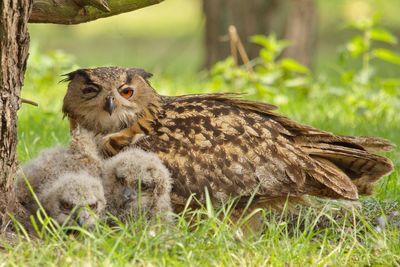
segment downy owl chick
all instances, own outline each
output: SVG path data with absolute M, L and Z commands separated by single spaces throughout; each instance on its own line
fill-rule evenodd
M 32 201 L 31 194 L 28 189 L 23 176 L 26 176 L 34 191 L 37 193 L 41 192 L 51 181 L 56 179 L 66 172 L 78 172 L 84 170 L 91 174 L 93 176 L 101 176 L 102 160 L 97 151 L 94 134 L 80 127 L 76 127 L 72 133 L 71 141 L 69 149 L 67 149 L 60 147 L 56 147 L 44 150 L 35 159 L 30 161 L 21 168 L 17 175 L 17 194 L 21 202 L 28 202 Z
M 168 171 L 161 161 L 155 154 L 146 152 L 140 149 L 130 148 L 113 157 L 106 160 L 104 167 L 103 183 L 106 190 L 106 196 L 110 212 L 118 217 L 122 220 L 126 220 L 130 217 L 136 218 L 141 215 L 150 220 L 155 219 L 158 214 L 165 220 L 171 221 L 171 206 L 170 193 L 172 180 Z
M 36 194 L 40 194 L 48 189 L 49 184 L 58 179 L 64 174 L 68 172 L 76 172 L 85 171 L 91 175 L 100 179 L 102 164 L 102 160 L 97 152 L 97 147 L 92 133 L 84 129 L 77 127 L 72 133 L 71 141 L 69 149 L 60 147 L 56 147 L 44 150 L 34 159 L 23 165 L 17 174 L 16 189 L 17 200 L 29 210 L 37 208 L 36 203 L 26 183 L 25 178 L 29 181 L 29 183 Z
M 95 220 L 103 215 L 106 204 L 103 188 L 101 181 L 98 177 L 94 177 L 86 172 L 80 171 L 82 172 L 67 172 L 61 175 L 55 180 L 49 182 L 46 186 L 37 196 L 47 214 L 61 225 L 63 224 L 71 226 L 76 224 L 83 227 L 90 228 L 95 224 Z M 34 210 L 30 212 L 36 212 Z

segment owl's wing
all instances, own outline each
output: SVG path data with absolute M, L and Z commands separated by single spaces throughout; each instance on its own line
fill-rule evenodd
M 271 118 L 290 132 L 294 144 L 324 167 L 328 166 L 335 169 L 338 172 L 344 173 L 357 187 L 359 194 L 371 194 L 373 185 L 383 176 L 389 174 L 393 169 L 393 165 L 391 161 L 384 157 L 372 154 L 376 152 L 392 150 L 395 146 L 389 141 L 382 138 L 374 137 L 348 136 L 340 136 L 305 125 L 296 122 L 288 118 L 275 113 L 271 110 L 266 110 L 262 103 L 248 101 L 244 100 L 240 101 L 228 97 L 225 101 L 231 105 L 240 107 L 242 109 L 255 112 L 266 118 Z
M 166 112 L 156 128 L 155 133 L 137 144 L 141 147 L 157 153 L 171 171 L 174 179 L 174 193 L 186 197 L 194 192 L 199 198 L 204 197 L 203 192 L 206 187 L 214 199 L 223 199 L 229 196 L 250 195 L 257 189 L 257 195 L 271 197 L 276 197 L 307 194 L 355 199 L 358 197 L 357 187 L 351 180 L 348 175 L 334 164 L 328 164 L 329 159 L 306 152 L 298 141 L 298 135 L 276 118 L 282 118 L 272 113 L 272 108 L 265 104 L 218 96 L 216 100 L 209 96 L 203 97 L 186 97 L 170 103 L 164 107 Z

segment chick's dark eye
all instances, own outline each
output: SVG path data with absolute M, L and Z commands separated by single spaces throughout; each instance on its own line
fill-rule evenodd
M 61 203 L 60 203 L 62 208 L 65 210 L 71 210 L 73 208 L 72 204 L 69 203 L 65 201 L 61 201 Z
M 117 174 L 116 179 L 120 184 L 125 186 L 126 184 L 126 177 L 122 175 L 118 175 Z
M 125 87 L 127 88 L 124 88 L 119 92 L 121 96 L 127 99 L 131 97 L 132 96 L 134 91 L 133 88 L 129 87 Z
M 93 203 L 95 204 L 89 205 L 89 206 L 91 210 L 96 210 L 97 208 L 97 203 Z
M 98 89 L 97 88 L 92 86 L 87 86 L 89 87 L 85 87 L 82 91 L 83 94 L 96 93 L 98 92 Z
M 149 185 L 148 185 L 142 181 L 140 181 L 139 186 L 141 191 L 145 191 L 145 190 L 149 189 Z

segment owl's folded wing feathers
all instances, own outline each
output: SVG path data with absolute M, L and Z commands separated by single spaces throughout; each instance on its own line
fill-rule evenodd
M 320 164 L 328 171 L 336 172 L 333 181 L 338 177 L 347 176 L 348 178 L 339 178 L 343 181 L 347 181 L 344 185 L 347 184 L 351 188 L 355 187 L 348 184 L 348 179 L 352 180 L 352 184 L 356 185 L 360 194 L 371 194 L 373 185 L 383 176 L 389 174 L 393 169 L 393 165 L 391 161 L 386 158 L 372 153 L 383 151 L 388 151 L 394 148 L 394 144 L 389 141 L 382 138 L 374 137 L 340 136 L 305 125 L 300 124 L 290 119 L 265 109 L 264 104 L 258 105 L 258 102 L 250 102 L 252 106 L 249 108 L 246 100 L 239 102 L 235 99 L 226 102 L 239 107 L 250 111 L 254 111 L 264 116 L 271 117 L 291 133 L 294 141 L 302 151 L 306 153 Z
M 359 194 L 370 194 L 373 183 L 393 169 L 391 162 L 386 158 L 372 154 L 372 151 L 387 150 L 393 146 L 390 142 L 379 138 L 339 136 L 297 123 L 273 112 L 274 106 L 262 103 L 240 99 L 238 94 L 208 94 L 174 97 L 164 97 L 163 112 L 148 136 L 135 144 L 143 149 L 157 153 L 171 172 L 174 179 L 173 199 L 187 199 L 192 192 L 200 198 L 204 197 L 204 188 L 208 188 L 212 196 L 221 200 L 229 196 L 249 196 L 257 189 L 257 197 L 272 198 L 288 196 L 299 197 L 305 194 L 326 197 L 352 199 L 357 199 Z

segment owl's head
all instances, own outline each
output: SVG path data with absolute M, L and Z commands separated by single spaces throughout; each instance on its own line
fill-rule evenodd
M 153 75 L 141 69 L 133 68 L 105 67 L 90 69 L 80 69 L 65 75 L 68 77 L 63 81 L 69 81 L 68 89 L 64 98 L 63 109 L 63 114 L 73 121 L 78 123 L 87 129 L 97 133 L 107 133 L 116 132 L 132 124 L 145 112 L 145 108 L 151 103 L 158 99 L 158 95 L 146 80 Z
M 60 224 L 74 225 L 77 224 L 90 229 L 95 223 L 95 219 L 101 216 L 104 211 L 106 203 L 102 184 L 99 178 L 92 177 L 92 176 L 85 172 L 69 172 L 62 175 L 48 185 L 48 188 L 38 196 L 41 203 L 48 214 L 51 217 Z

